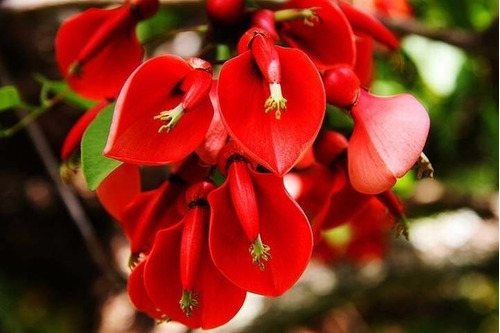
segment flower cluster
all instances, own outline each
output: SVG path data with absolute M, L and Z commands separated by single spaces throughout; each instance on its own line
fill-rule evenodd
M 210 22 L 206 36 L 206 43 L 225 44 L 235 55 L 226 59 L 209 57 L 184 59 L 168 53 L 142 62 L 143 50 L 135 35 L 136 23 L 154 15 L 160 6 L 158 0 L 128 0 L 115 9 L 91 9 L 66 21 L 57 35 L 56 52 L 60 69 L 70 87 L 79 94 L 100 102 L 80 119 L 68 136 L 62 151 L 62 158 L 66 159 L 76 152 L 85 129 L 106 106 L 116 100 L 109 135 L 103 153 L 106 157 L 124 162 L 104 179 L 96 191 L 103 205 L 120 224 L 130 241 L 132 272 L 127 286 L 131 301 L 139 310 L 160 321 L 175 320 L 193 328 L 212 328 L 224 324 L 238 312 L 248 292 L 269 296 L 281 295 L 294 285 L 305 269 L 313 253 L 324 259 L 332 259 L 347 251 L 350 257 L 359 260 L 382 256 L 388 232 L 396 221 L 403 222 L 403 208 L 391 190 L 397 179 L 407 173 L 419 161 L 429 130 L 429 116 L 415 97 L 406 94 L 388 97 L 375 96 L 367 90 L 372 76 L 374 44 L 389 52 L 398 47 L 398 40 L 379 21 L 345 1 L 319 0 L 291 0 L 277 8 L 247 8 L 243 0 L 208 0 L 206 6 Z M 327 104 L 344 109 L 353 118 L 354 126 L 348 138 L 324 125 Z M 169 165 L 169 177 L 156 189 L 142 192 L 139 166 Z M 329 242 L 328 230 L 343 225 L 350 225 L 351 241 L 340 249 Z

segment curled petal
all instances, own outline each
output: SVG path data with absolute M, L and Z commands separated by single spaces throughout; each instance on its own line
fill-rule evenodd
M 130 299 L 135 307 L 140 311 L 147 314 L 149 316 L 158 320 L 167 320 L 169 316 L 162 314 L 156 306 L 151 300 L 145 289 L 144 284 L 144 267 L 145 261 L 143 261 L 137 265 L 132 272 L 129 277 L 127 285 L 127 289 Z
M 378 97 L 362 91 L 359 99 L 359 103 L 352 108 L 352 114 L 355 124 L 348 148 L 348 167 L 350 180 L 354 188 L 358 191 L 370 194 L 377 194 L 389 189 L 395 184 L 397 178 L 402 177 L 417 161 L 423 149 L 428 134 L 430 123 L 429 117 L 423 106 L 411 95 L 405 94 L 388 97 Z

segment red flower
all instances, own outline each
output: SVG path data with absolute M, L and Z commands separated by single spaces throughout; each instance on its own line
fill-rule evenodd
M 375 197 L 371 197 L 364 206 L 359 208 L 351 217 L 348 224 L 325 232 L 321 233 L 321 237 L 315 245 L 314 252 L 315 256 L 327 261 L 334 261 L 339 259 L 345 257 L 354 262 L 361 263 L 381 259 L 385 254 L 387 250 L 391 230 L 394 225 L 394 217 L 389 213 L 387 208 Z
M 209 93 L 212 82 L 211 67 L 209 63 L 197 58 L 191 58 L 188 62 L 176 56 L 168 55 L 154 58 L 144 63 L 129 77 L 122 90 L 117 101 L 107 144 L 104 151 L 106 156 L 127 162 L 148 165 L 158 165 L 181 160 L 191 153 L 203 140 L 213 116 L 213 109 L 209 97 Z
M 207 165 L 213 165 L 217 163 L 217 157 L 220 151 L 225 145 L 228 139 L 228 135 L 221 118 L 220 106 L 219 105 L 217 93 L 217 81 L 213 80 L 212 87 L 210 93 L 210 97 L 214 110 L 213 117 L 207 132 L 203 141 L 196 149 L 195 151 L 202 161 Z
M 417 161 L 423 149 L 428 134 L 430 123 L 429 117 L 425 109 L 413 96 L 405 94 L 388 97 L 380 97 L 372 95 L 362 89 L 357 103 L 352 108 L 351 112 L 354 119 L 354 129 L 348 145 L 348 165 L 350 181 L 356 190 L 364 193 L 373 194 L 379 193 L 389 189 L 395 184 L 397 178 L 402 177 Z
M 355 60 L 356 52 L 355 54 L 354 36 L 350 25 L 343 13 L 335 2 L 326 0 L 290 0 L 280 9 L 312 9 L 311 18 L 303 20 L 287 20 L 280 23 L 278 29 L 280 37 L 290 46 L 301 50 L 305 52 L 319 69 L 326 69 L 337 64 L 344 64 L 353 65 Z
M 64 22 L 57 34 L 55 45 L 57 61 L 61 72 L 65 77 L 70 87 L 81 95 L 98 100 L 115 97 L 128 76 L 142 62 L 143 50 L 135 35 L 135 28 L 138 21 L 153 15 L 157 11 L 159 4 L 158 0 L 130 0 L 118 8 L 106 10 L 92 8 Z
M 359 79 L 360 83 L 362 87 L 369 87 L 372 81 L 373 76 L 374 66 L 373 60 L 374 56 L 373 52 L 374 46 L 374 40 L 370 37 L 365 35 L 357 35 L 356 42 L 356 61 L 353 69 Z
M 254 172 L 234 142 L 221 152 L 220 170 L 227 170 L 227 178 L 224 184 L 207 197 L 212 209 L 209 240 L 212 257 L 216 266 L 228 279 L 241 288 L 259 294 L 273 296 L 281 295 L 297 281 L 307 265 L 311 254 L 312 238 L 310 227 L 306 217 L 295 201 L 290 198 L 283 185 L 282 179 L 270 174 L 265 174 Z
M 218 91 L 222 118 L 230 135 L 245 151 L 253 159 L 279 175 L 283 175 L 293 166 L 312 143 L 321 125 L 325 110 L 325 102 L 324 91 L 319 74 L 305 54 L 299 50 L 276 47 L 271 37 L 261 30 L 253 29 L 246 33 L 240 42 L 239 50 L 249 50 L 226 62 L 221 69 Z
M 210 210 L 205 196 L 215 187 L 212 183 L 203 182 L 195 185 L 189 189 L 186 195 L 187 212 L 182 221 L 171 227 L 158 232 L 151 252 L 146 260 L 144 272 L 144 286 L 151 300 L 158 308 L 163 313 L 173 320 L 178 321 L 192 328 L 200 328 L 207 329 L 217 327 L 227 322 L 237 313 L 244 301 L 246 292 L 230 283 L 216 268 L 210 256 L 207 239 L 207 230 L 210 214 Z

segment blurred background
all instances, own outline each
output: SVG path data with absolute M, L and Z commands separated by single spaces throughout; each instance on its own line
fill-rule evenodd
M 498 142 L 498 2 L 494 0 L 410 0 L 412 10 L 377 11 L 372 1 L 354 1 L 379 15 L 402 39 L 401 52 L 395 55 L 377 53 L 375 79 L 371 90 L 380 96 L 406 92 L 414 94 L 426 107 L 431 117 L 431 132 L 425 150 L 435 169 L 435 179 L 417 180 L 413 171 L 397 183 L 395 190 L 405 203 L 411 225 L 409 241 L 391 235 L 389 249 L 382 259 L 353 262 L 342 258 L 330 266 L 313 262 L 297 285 L 284 296 L 274 299 L 250 295 L 242 310 L 229 324 L 213 331 L 221 332 L 498 332 Z M 115 222 L 103 211 L 93 193 L 77 180 L 70 191 L 59 182 L 57 156 L 66 134 L 82 112 L 77 103 L 60 103 L 38 112 L 36 107 L 29 108 L 28 120 L 18 125 L 19 117 L 27 115 L 11 110 L 0 110 L 0 326 L 1 332 L 189 332 L 184 326 L 173 323 L 157 325 L 133 309 L 124 288 L 127 274 L 128 244 Z M 43 89 L 56 90 L 61 79 L 54 58 L 54 35 L 63 20 L 93 4 L 110 5 L 111 1 L 2 0 L 0 4 L 0 86 L 15 85 L 24 103 L 39 106 Z M 142 41 L 168 29 L 198 24 L 204 20 L 203 2 L 194 1 L 165 1 L 160 15 L 138 27 Z M 154 52 L 174 52 L 184 56 L 196 54 L 201 46 L 201 37 L 193 32 L 183 32 L 161 44 L 154 44 Z M 340 126 L 349 126 L 349 120 L 335 110 L 330 110 L 331 121 Z M 24 125 L 35 119 L 38 125 L 26 131 Z

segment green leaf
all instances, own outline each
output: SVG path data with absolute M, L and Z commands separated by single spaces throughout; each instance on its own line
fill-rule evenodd
M 83 136 L 81 145 L 82 161 L 82 168 L 87 185 L 90 190 L 94 191 L 107 176 L 115 169 L 122 164 L 122 162 L 108 158 L 103 155 L 103 151 L 106 144 L 112 119 L 114 108 L 114 104 L 112 104 L 101 111 L 101 112 L 88 127 Z
M 65 81 L 53 81 L 46 78 L 40 75 L 36 75 L 35 77 L 38 82 L 42 85 L 42 89 L 41 100 L 42 104 L 50 100 L 47 94 L 57 95 L 62 94 L 65 102 L 76 107 L 87 110 L 91 108 L 96 105 L 96 102 L 82 97 L 77 94 L 69 87 Z
M 3 111 L 16 107 L 22 104 L 22 102 L 18 91 L 16 87 L 14 86 L 3 86 L 5 87 L 0 87 L 0 112 Z

